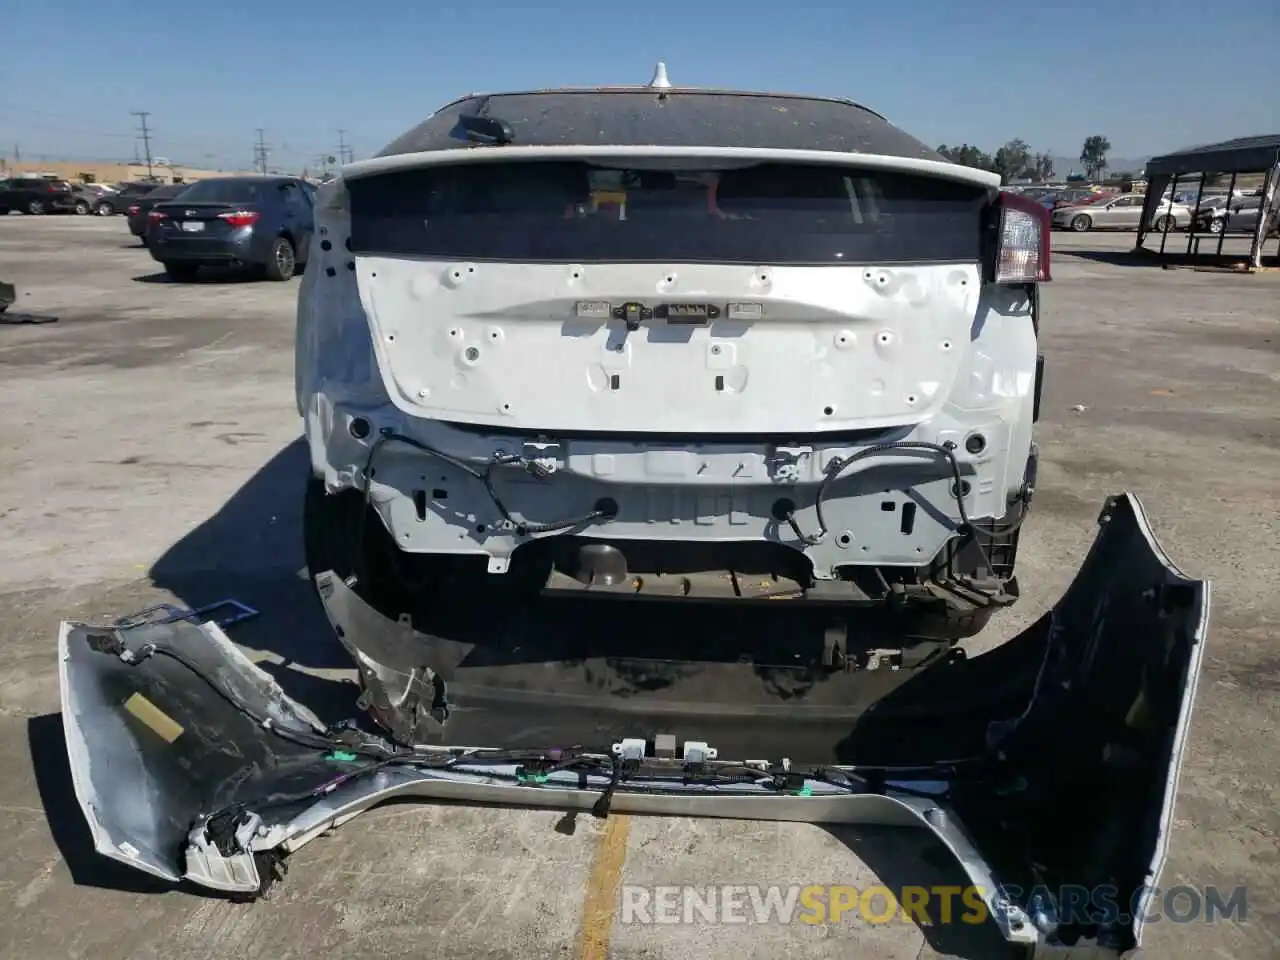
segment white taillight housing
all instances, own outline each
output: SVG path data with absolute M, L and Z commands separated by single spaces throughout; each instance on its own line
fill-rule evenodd
M 1050 281 L 1050 249 L 1051 215 L 1044 205 L 1030 198 L 1002 191 L 998 203 L 999 216 L 993 281 L 998 284 L 1022 284 Z

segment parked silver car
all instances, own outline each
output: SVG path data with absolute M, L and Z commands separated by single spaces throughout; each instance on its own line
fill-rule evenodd
M 1141 222 L 1145 199 L 1144 194 L 1128 193 L 1087 205 L 1063 207 L 1054 210 L 1052 214 L 1052 226 L 1058 229 L 1069 229 L 1079 232 L 1100 229 L 1136 230 Z M 1152 229 L 1161 232 L 1176 229 L 1184 229 L 1191 223 L 1193 216 L 1191 209 L 1182 203 L 1165 203 L 1157 208 L 1150 225 Z

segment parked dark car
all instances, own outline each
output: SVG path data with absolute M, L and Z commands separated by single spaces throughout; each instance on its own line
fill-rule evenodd
M 157 203 L 174 199 L 187 190 L 191 188 L 192 184 L 173 184 L 159 186 L 139 196 L 132 198 L 125 210 L 129 231 L 145 244 L 148 224 L 148 215 Z
M 274 176 L 241 176 L 206 179 L 193 184 L 178 198 L 157 203 L 149 213 L 146 242 L 154 259 L 176 280 L 194 280 L 201 266 L 250 267 L 277 281 L 288 280 L 300 265 L 305 265 L 314 228 L 313 188 L 299 178 Z
M 103 195 L 101 190 L 86 184 L 68 183 L 74 198 L 72 210 L 77 215 L 87 215 L 94 212 Z
M 0 183 L 0 215 L 6 214 L 11 210 L 19 210 L 25 213 L 34 215 L 75 210 L 77 199 L 69 183 L 40 177 L 16 177 Z
M 108 216 L 126 213 L 129 205 L 139 198 L 145 196 L 162 185 L 156 182 L 142 181 L 135 181 L 122 184 L 113 194 L 104 195 L 100 200 L 94 212 L 103 216 Z
M 1198 211 L 1195 224 L 1196 232 L 1253 234 L 1256 229 L 1261 211 L 1261 197 L 1254 196 L 1241 199 L 1229 204 Z M 1269 212 L 1270 221 L 1264 235 L 1268 236 L 1280 229 L 1280 205 Z

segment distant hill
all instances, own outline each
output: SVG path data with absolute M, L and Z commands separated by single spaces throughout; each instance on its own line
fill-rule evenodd
M 1132 158 L 1108 157 L 1107 168 L 1109 172 L 1124 172 L 1141 173 L 1149 157 Z M 1056 155 L 1052 157 L 1054 162 L 1055 176 L 1063 179 L 1073 171 L 1083 174 L 1084 168 L 1077 158 L 1073 158 Z

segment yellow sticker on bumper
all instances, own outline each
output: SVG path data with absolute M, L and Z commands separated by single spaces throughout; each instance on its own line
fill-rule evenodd
M 135 692 L 124 704 L 124 709 L 168 743 L 172 743 L 184 732 L 184 728 L 144 696 Z

